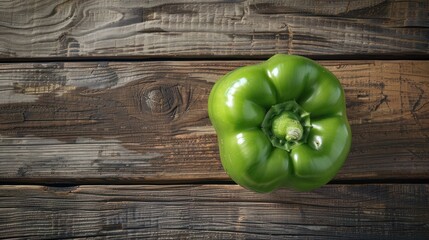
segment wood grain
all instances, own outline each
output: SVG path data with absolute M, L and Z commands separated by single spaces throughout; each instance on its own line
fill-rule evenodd
M 218 78 L 233 69 L 256 61 L 184 61 L 164 62 L 89 62 L 0 64 L 0 180 L 4 182 L 37 182 L 42 184 L 48 182 L 91 183 L 127 183 L 215 181 L 229 181 L 220 164 L 216 136 L 207 115 L 207 98 L 213 84 Z M 337 75 L 345 89 L 348 112 L 353 131 L 352 150 L 344 167 L 338 175 L 337 180 L 427 179 L 429 175 L 429 61 L 321 61 L 321 63 Z
M 18 1 L 0 1 L 0 58 L 7 59 L 13 58 L 92 57 L 205 57 L 266 57 L 279 52 L 314 56 L 321 55 L 371 55 L 375 56 L 394 55 L 403 57 L 407 54 L 412 57 L 419 55 L 426 56 L 429 52 L 429 3 L 425 0 L 382 0 L 348 1 L 335 0 L 305 1 L 296 0 L 286 1 L 269 0 L 245 1 L 146 1 L 130 0 L 125 2 L 116 0 L 95 1 L 61 0 L 32 0 Z
M 429 186 L 425 184 L 402 184 L 390 185 L 330 185 L 309 193 L 304 193 L 282 190 L 269 194 L 258 194 L 250 192 L 234 185 L 152 185 L 120 186 L 92 185 L 68 188 L 58 188 L 38 186 L 0 186 L 0 234 L 1 238 L 48 239 L 89 238 L 102 239 L 148 238 L 189 239 L 201 238 L 218 239 L 309 239 L 427 239 L 429 235 Z

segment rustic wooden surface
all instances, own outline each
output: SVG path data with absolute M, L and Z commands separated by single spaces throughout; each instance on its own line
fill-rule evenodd
M 89 185 L 77 187 L 61 188 L 23 185 L 0 186 L 0 197 L 2 203 L 0 210 L 0 222 L 4 223 L 0 230 L 1 238 L 32 238 L 55 239 L 88 237 L 93 238 L 166 238 L 253 239 L 316 238 L 339 239 L 425 239 L 429 238 L 429 184 L 333 185 L 308 193 L 281 190 L 270 194 L 260 194 L 252 193 L 234 185 L 212 185 L 178 185 L 156 186 L 151 185 L 121 186 Z
M 302 1 L 255 0 L 243 1 L 199 0 L 195 1 L 41 0 L 7 1 L 0 1 L 0 239 L 140 239 L 144 238 L 181 239 L 195 238 L 228 239 L 429 239 L 429 4 L 428 0 Z M 319 189 L 306 193 L 282 189 L 269 194 L 255 194 L 234 184 L 220 166 L 216 135 L 207 116 L 207 97 L 214 83 L 222 75 L 240 66 L 259 62 L 276 53 L 301 54 L 315 59 L 337 75 L 345 89 L 348 114 L 353 132 L 352 149 L 345 165 L 333 181 Z
M 252 1 L 222 1 L 218 0 L 200 1 L 148 1 L 144 3 L 137 0 L 120 1 L 116 0 L 86 1 L 29 0 L 27 1 L 2 1 L 0 9 L 0 57 L 7 58 L 52 57 L 102 57 L 123 56 L 150 57 L 210 57 L 219 56 L 240 57 L 269 56 L 278 52 L 309 55 L 344 55 L 348 54 L 369 55 L 401 55 L 406 54 L 425 55 L 429 53 L 428 40 L 429 32 L 427 28 L 429 24 L 428 15 L 429 4 L 427 0 L 388 1 L 384 0 L 349 1 L 336 0 L 308 1 L 295 0 L 287 1 L 268 0 Z
M 228 180 L 220 164 L 216 136 L 207 115 L 207 96 L 214 82 L 221 76 L 238 66 L 257 63 L 255 61 L 173 61 L 167 62 L 113 62 L 0 64 L 0 123 L 0 165 L 0 178 L 12 182 L 63 182 L 76 183 L 105 181 L 127 183 L 174 181 Z M 336 179 L 346 180 L 366 178 L 373 179 L 416 179 L 427 178 L 429 173 L 428 149 L 429 119 L 429 70 L 427 61 L 319 61 L 337 75 L 345 89 L 348 111 L 353 133 L 353 147 L 347 163 Z

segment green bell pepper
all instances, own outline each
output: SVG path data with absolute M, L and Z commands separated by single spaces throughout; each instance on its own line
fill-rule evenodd
M 308 191 L 322 186 L 330 181 L 340 169 L 347 157 L 351 144 L 351 130 L 347 119 L 344 92 L 337 78 L 329 71 L 312 60 L 300 56 L 277 54 L 265 62 L 250 66 L 239 68 L 229 73 L 216 82 L 209 96 L 208 109 L 209 116 L 218 136 L 221 162 L 225 170 L 234 181 L 245 188 L 258 192 L 269 192 L 281 187 L 291 188 L 302 191 Z

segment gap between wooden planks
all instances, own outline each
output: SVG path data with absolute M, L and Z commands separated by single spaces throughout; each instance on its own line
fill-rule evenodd
M 359 54 L 376 56 L 387 55 L 417 55 L 424 56 L 428 54 L 428 3 L 424 0 L 381 1 L 377 0 L 359 1 L 273 1 L 269 0 L 251 1 L 194 1 L 190 2 L 152 1 L 147 2 L 131 0 L 124 3 L 120 1 L 36 0 L 26 0 L 18 2 L 8 1 L 0 1 L 0 58 L 7 59 L 19 58 L 82 57 L 138 56 L 151 57 L 214 57 L 218 56 L 233 57 L 266 57 L 279 52 L 304 55 L 354 55 Z
M 160 62 L 73 62 L 0 64 L 0 178 L 1 182 L 18 183 L 116 183 L 130 184 L 164 182 L 180 182 L 225 181 L 229 180 L 220 163 L 216 136 L 207 116 L 207 98 L 213 84 L 222 75 L 240 66 L 257 63 L 256 61 L 164 61 Z M 429 61 L 319 61 L 338 77 L 345 89 L 348 113 L 353 133 L 352 149 L 344 167 L 337 176 L 335 180 L 352 180 L 427 179 L 429 171 L 429 130 L 429 80 Z
M 357 238 L 361 239 L 400 238 L 427 239 L 429 235 L 429 184 L 407 184 L 329 185 L 311 192 L 303 193 L 283 189 L 269 194 L 261 194 L 253 193 L 235 185 L 212 185 L 146 185 L 126 186 L 90 185 L 67 188 L 58 188 L 22 185 L 16 186 L 0 186 L 0 237 L 5 238 L 46 239 L 91 237 L 92 238 L 169 238 L 252 239 L 317 238 L 332 239 Z

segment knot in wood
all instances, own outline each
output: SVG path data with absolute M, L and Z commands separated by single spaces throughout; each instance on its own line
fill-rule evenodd
M 155 115 L 159 114 L 166 115 L 170 115 L 172 112 L 173 116 L 175 111 L 173 110 L 177 108 L 177 101 L 180 95 L 177 88 L 169 86 L 158 86 L 147 89 L 143 93 L 139 98 L 141 102 L 140 104 L 142 112 L 148 112 Z

